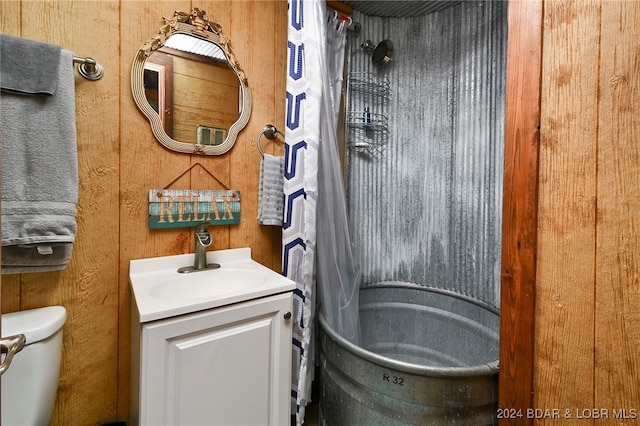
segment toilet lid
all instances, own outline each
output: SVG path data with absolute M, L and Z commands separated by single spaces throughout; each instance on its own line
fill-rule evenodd
M 3 314 L 2 315 L 2 336 L 7 337 L 19 334 L 24 334 L 26 338 L 26 344 L 28 345 L 48 338 L 57 332 L 64 324 L 66 320 L 66 311 L 64 307 L 60 306 L 52 306 Z

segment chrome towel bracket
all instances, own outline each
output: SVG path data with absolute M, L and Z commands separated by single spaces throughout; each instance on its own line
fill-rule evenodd
M 278 134 L 284 137 L 284 134 L 278 130 L 275 126 L 271 124 L 267 124 L 259 135 L 257 139 L 257 148 L 260 153 L 264 158 L 264 153 L 261 147 L 260 142 L 262 136 L 264 135 L 267 139 L 272 140 L 276 138 Z
M 73 56 L 73 63 L 78 64 L 78 71 L 81 76 L 89 80 L 98 80 L 103 77 L 104 72 L 103 68 L 98 62 L 93 59 L 89 57 L 84 58 Z

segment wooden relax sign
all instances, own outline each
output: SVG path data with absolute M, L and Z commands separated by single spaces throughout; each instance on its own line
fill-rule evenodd
M 149 229 L 164 228 L 194 227 L 203 222 L 209 222 L 213 225 L 226 225 L 240 223 L 240 191 L 228 190 L 186 190 L 152 189 L 149 193 Z

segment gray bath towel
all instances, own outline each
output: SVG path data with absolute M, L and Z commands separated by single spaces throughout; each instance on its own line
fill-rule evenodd
M 52 96 L 56 91 L 58 83 L 58 71 L 61 50 L 60 46 L 0 34 L 0 86 L 4 92 Z
M 70 260 L 72 252 L 73 245 L 69 243 L 64 243 L 60 244 L 43 245 L 39 244 L 19 246 L 2 246 L 2 274 L 12 274 L 36 272 L 47 272 L 65 269 Z
M 262 225 L 269 225 L 282 226 L 283 221 L 284 201 L 283 182 L 284 184 L 284 157 L 278 157 L 267 154 L 264 154 L 261 164 L 260 171 L 258 199 L 258 222 Z
M 61 50 L 58 65 L 58 83 L 53 96 L 27 96 L 3 91 L 0 100 L 0 110 L 2 149 L 2 274 L 13 273 L 58 270 L 64 268 L 69 259 L 77 228 L 76 220 L 78 193 L 78 179 L 73 52 Z

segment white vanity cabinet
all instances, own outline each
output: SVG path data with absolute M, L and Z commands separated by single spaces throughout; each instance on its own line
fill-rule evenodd
M 196 425 L 243 426 L 288 425 L 290 421 L 290 404 L 292 321 L 291 315 L 293 282 L 271 271 L 279 282 L 271 291 L 256 297 L 246 294 L 243 300 L 220 304 L 218 297 L 211 308 L 176 315 L 154 314 L 150 321 L 142 287 L 135 287 L 143 281 L 136 279 L 132 265 L 131 280 L 134 296 L 132 314 L 132 424 L 147 425 Z

